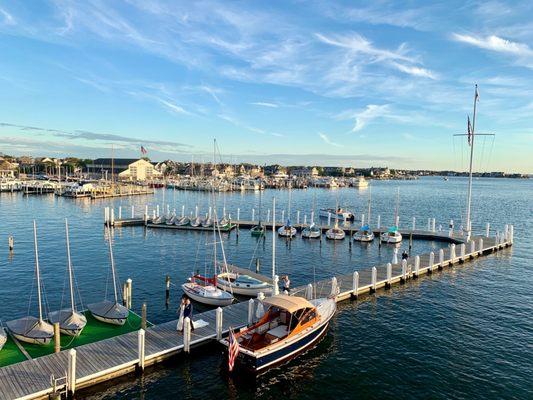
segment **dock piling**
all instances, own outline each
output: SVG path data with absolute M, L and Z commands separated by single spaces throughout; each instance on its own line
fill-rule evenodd
M 121 220 L 122 218 L 122 206 L 119 206 L 118 213 L 118 219 Z
M 267 211 L 267 221 L 270 221 L 270 215 L 271 211 L 269 208 Z
M 412 217 L 412 230 L 415 231 L 416 227 L 416 218 L 414 217 Z
M 158 203 L 156 206 L 156 217 L 158 218 L 160 215 L 160 207 Z
M 512 244 L 514 239 L 514 226 L 512 223 L 509 228 L 509 237 L 508 241 Z
M 407 270 L 407 261 L 406 259 L 402 259 L 401 266 L 402 270 L 401 274 L 402 272 L 401 282 L 404 283 L 406 282 Z
M 14 249 L 14 239 L 13 235 L 10 235 L 8 238 L 8 244 L 9 250 L 11 253 Z
M 474 258 L 475 256 L 475 242 L 474 240 L 470 240 L 470 258 Z
M 147 326 L 147 308 L 146 303 L 144 303 L 142 304 L 141 313 L 141 329 L 142 329 L 146 330 Z
M 285 219 L 285 210 L 282 210 L 281 217 L 281 218 L 282 223 Z
M 253 321 L 254 311 L 254 299 L 250 298 L 248 302 L 248 318 L 247 320 L 248 326 L 252 325 Z
M 111 211 L 111 222 L 110 220 L 111 226 L 114 226 L 115 218 L 114 208 L 112 208 Z
M 379 230 L 381 227 L 381 217 L 379 214 L 377 217 L 377 229 Z
M 482 255 L 483 253 L 483 239 L 481 238 L 479 238 L 479 242 L 478 249 L 479 255 Z
M 139 359 L 137 367 L 140 372 L 144 372 L 145 362 L 145 329 L 141 328 L 138 332 L 138 355 Z
M 165 282 L 166 287 L 165 304 L 168 309 L 169 302 L 170 300 L 170 281 L 171 283 L 170 276 L 168 275 L 166 275 Z
M 420 262 L 420 256 L 418 255 L 416 256 L 415 257 L 415 267 L 414 276 L 417 277 L 419 276 Z
M 255 221 L 255 208 L 252 208 L 252 221 Z M 237 219 L 239 219 L 240 213 L 240 209 L 238 209 L 237 212 Z
M 430 252 L 429 256 L 428 269 L 428 274 L 431 274 L 433 270 L 434 262 L 434 252 Z
M 431 218 L 428 218 L 427 231 L 431 231 Z
M 431 229 L 433 233 L 434 232 L 436 231 L 436 219 L 434 218 L 432 218 L 432 225 Z
M 67 397 L 71 399 L 74 398 L 75 393 L 76 389 L 76 355 L 77 353 L 75 349 L 70 349 L 68 353 L 68 358 L 67 381 Z
M 191 318 L 187 317 L 184 320 L 183 341 L 183 349 L 185 353 L 190 353 L 190 346 L 191 332 L 190 319 Z
M 485 235 L 487 238 L 490 237 L 490 223 L 486 223 L 486 230 Z
M 453 242 L 450 246 L 450 264 L 454 264 L 456 259 L 456 246 Z
M 359 283 L 359 273 L 356 271 L 355 270 L 353 274 L 352 285 L 352 298 L 353 298 L 357 299 L 358 295 Z
M 376 290 L 377 272 L 377 268 L 376 267 L 372 267 L 372 274 L 371 289 L 371 293 L 374 293 Z
M 60 339 L 60 326 L 59 322 L 57 322 L 53 324 L 54 332 L 54 353 L 59 353 L 61 348 Z
M 127 299 L 128 293 L 127 284 L 128 283 L 124 282 L 122 288 L 122 302 L 123 306 L 127 307 L 128 302 Z
M 279 295 L 279 285 L 278 287 L 279 280 L 279 276 L 277 275 L 275 275 L 273 281 L 273 295 Z
M 297 224 L 300 224 L 300 210 L 297 210 Z
M 131 219 L 134 219 L 135 217 L 135 209 L 134 205 L 131 205 Z
M 307 216 L 305 213 L 304 218 L 304 225 L 307 225 Z
M 126 307 L 129 309 L 131 309 L 132 305 L 132 279 L 130 278 L 128 278 L 126 282 L 127 294 L 127 302 Z
M 223 309 L 219 306 L 216 310 L 216 324 L 215 322 L 216 336 L 217 340 L 221 340 L 222 338 L 223 315 Z
M 338 283 L 336 277 L 332 277 L 331 282 L 331 291 L 330 296 L 332 297 L 336 297 L 339 293 Z
M 444 261 L 444 251 L 441 247 L 441 249 L 439 249 L 439 263 L 438 268 L 440 271 L 443 267 Z
M 460 253 L 459 262 L 462 263 L 463 263 L 465 259 L 466 249 L 466 245 L 463 243 L 461 243 L 460 248 Z
M 307 286 L 306 291 L 306 297 L 308 300 L 312 300 L 313 298 L 313 286 L 310 282 Z
M 331 226 L 331 212 L 328 212 L 328 221 L 327 219 L 328 226 Z
M 363 227 L 365 222 L 365 215 L 363 212 L 361 215 L 361 227 Z
M 386 288 L 390 288 L 391 287 L 392 271 L 392 265 L 391 263 L 387 263 L 386 266 L 386 280 L 387 278 L 386 284 Z

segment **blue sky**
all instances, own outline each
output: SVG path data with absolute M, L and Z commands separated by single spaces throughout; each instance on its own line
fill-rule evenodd
M 6 1 L 0 0 L 0 153 L 90 157 L 109 156 L 113 144 L 116 156 L 137 156 L 142 143 L 152 159 L 210 160 L 213 136 L 217 138 L 225 160 L 358 166 L 385 165 L 401 168 L 466 169 L 466 140 L 452 135 L 465 132 L 467 115 L 472 112 L 474 82 L 481 86 L 476 131 L 497 133 L 495 138 L 480 136 L 476 169 L 533 172 L 533 3 L 490 1 L 402 2 L 284 1 L 256 2 L 170 1 Z

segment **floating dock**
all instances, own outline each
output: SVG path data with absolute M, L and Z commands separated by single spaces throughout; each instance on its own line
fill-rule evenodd
M 45 398 L 53 392 L 51 377 L 63 377 L 56 389 L 72 392 L 135 371 L 142 371 L 145 366 L 154 364 L 196 346 L 208 343 L 227 334 L 230 328 L 237 329 L 253 322 L 258 299 L 251 300 L 195 315 L 194 322 L 197 328 L 189 335 L 176 332 L 177 321 L 172 321 L 96 342 L 82 345 L 75 348 L 6 366 L 0 369 L 0 400 Z M 513 245 L 513 226 L 508 226 L 503 235 L 494 237 L 475 236 L 467 243 L 455 238 L 448 248 L 410 258 L 397 264 L 387 264 L 357 271 L 295 288 L 290 293 L 310 298 L 332 296 L 338 301 L 347 300 L 403 283 L 440 269 L 467 262 L 475 258 L 496 252 Z M 234 267 L 236 271 L 256 275 L 250 271 Z M 442 236 L 441 240 L 450 242 L 450 237 Z M 423 237 L 436 235 L 433 231 Z

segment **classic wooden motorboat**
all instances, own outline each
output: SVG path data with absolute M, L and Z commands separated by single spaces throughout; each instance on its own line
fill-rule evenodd
M 228 350 L 234 339 L 238 344 L 238 352 L 234 360 L 236 369 L 259 373 L 293 358 L 315 346 L 326 333 L 330 321 L 336 310 L 336 303 L 334 299 L 324 298 L 309 301 L 301 297 L 285 295 L 278 295 L 264 299 L 263 304 L 267 309 L 265 313 L 258 322 L 220 341 Z

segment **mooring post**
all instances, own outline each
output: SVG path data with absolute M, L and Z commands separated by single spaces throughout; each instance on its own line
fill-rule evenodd
M 281 217 L 281 218 L 282 224 L 285 219 L 285 210 L 282 210 Z
M 184 320 L 183 342 L 183 349 L 185 353 L 190 353 L 190 347 L 191 333 L 190 318 L 188 317 L 187 316 Z
M 337 281 L 336 277 L 332 277 L 331 282 L 331 297 L 335 297 L 339 294 L 339 290 Z
M 377 271 L 376 267 L 372 267 L 372 276 L 371 287 L 371 291 L 373 294 L 376 290 L 377 272 Z
M 14 249 L 14 239 L 13 235 L 10 235 L 8 238 L 8 244 L 9 250 L 11 253 Z
M 138 369 L 140 372 L 144 371 L 145 363 L 145 329 L 141 328 L 138 332 L 138 359 L 139 357 L 138 365 Z
M 145 225 L 147 223 L 148 219 L 148 205 L 145 205 L 144 218 Z
M 460 257 L 459 262 L 462 263 L 464 262 L 465 258 L 466 251 L 466 247 L 465 243 L 461 243 L 460 246 Z
M 417 255 L 415 257 L 415 270 L 414 274 L 416 278 L 417 277 L 419 276 L 420 262 L 420 257 L 421 256 Z
M 412 230 L 415 231 L 416 227 L 416 218 L 414 217 L 412 217 Z
M 105 207 L 104 210 L 104 223 L 106 226 L 109 220 L 109 207 Z
M 427 231 L 431 231 L 431 218 L 428 218 L 427 229 Z
M 379 230 L 381 227 L 381 217 L 382 216 L 378 215 L 377 220 L 377 229 Z
M 258 258 L 256 258 L 256 273 L 259 273 L 260 271 L 260 259 Z
M 306 291 L 306 297 L 308 300 L 312 300 L 313 298 L 313 286 L 310 282 L 307 286 Z
M 127 308 L 131 309 L 132 307 L 132 279 L 130 278 L 128 278 L 126 282 L 127 286 Z
M 490 223 L 486 223 L 486 231 L 485 235 L 487 238 L 490 237 Z
M 484 248 L 483 247 L 483 239 L 481 238 L 479 238 L 479 243 L 478 247 L 479 255 L 482 255 L 483 253 Z
M 118 219 L 121 220 L 122 218 L 122 206 L 119 206 L 118 213 Z
M 223 309 L 219 306 L 216 310 L 216 322 L 215 326 L 216 332 L 216 336 L 217 340 L 221 340 L 222 339 L 223 319 Z
M 431 274 L 433 270 L 434 260 L 434 252 L 430 252 L 429 256 L 428 267 L 428 273 Z
M 307 225 L 307 216 L 308 215 L 304 214 L 304 220 L 303 224 L 306 225 Z
M 156 211 L 154 208 L 152 211 L 152 222 L 157 218 Z
M 512 223 L 509 228 L 509 241 L 512 245 L 514 238 L 514 226 Z
M 328 217 L 327 224 L 328 222 L 328 227 L 331 226 L 331 212 L 328 212 Z
M 248 325 L 252 325 L 253 321 L 254 309 L 254 301 L 251 297 L 248 302 Z
M 392 265 L 391 263 L 387 263 L 386 266 L 386 279 L 387 277 L 386 287 L 389 288 L 391 287 L 392 271 Z
M 68 353 L 68 358 L 67 381 L 67 395 L 69 398 L 73 398 L 76 390 L 76 349 L 70 349 Z
M 441 248 L 439 251 L 439 264 L 438 269 L 442 269 L 443 268 L 444 260 L 444 250 Z
M 432 231 L 435 232 L 436 230 L 436 219 L 434 218 L 432 218 Z
M 156 206 L 156 217 L 158 218 L 160 215 L 160 207 L 158 203 Z
M 210 206 L 208 210 L 208 219 L 211 220 L 212 216 L 212 207 Z
M 449 227 L 449 237 L 452 237 L 453 235 L 454 225 L 453 220 L 450 220 Z
M 365 215 L 363 212 L 361 215 L 361 225 L 359 226 L 363 227 L 365 223 Z
M 357 298 L 358 297 L 359 281 L 359 274 L 356 270 L 353 274 L 352 285 L 352 296 L 353 298 Z
M 270 221 L 270 215 L 271 211 L 269 208 L 267 211 L 267 221 Z
M 401 265 L 402 269 L 402 276 L 401 281 L 403 284 L 406 280 L 407 270 L 407 261 L 406 259 L 402 259 Z
M 146 330 L 147 326 L 147 308 L 146 303 L 144 303 L 142 304 L 141 313 L 141 329 L 142 329 Z
M 475 253 L 475 241 L 471 239 L 470 242 L 470 258 L 474 258 L 476 254 Z
M 450 263 L 453 264 L 455 262 L 456 256 L 456 245 L 452 243 L 450 247 L 450 259 L 451 259 Z
M 273 281 L 273 295 L 279 295 L 279 285 L 278 287 L 279 280 L 279 276 L 277 275 L 275 275 Z
M 300 224 L 300 210 L 297 210 L 297 224 Z
M 183 218 L 185 214 L 185 205 L 182 205 L 181 213 L 181 217 Z
M 111 226 L 114 226 L 115 218 L 114 208 L 112 208 L 111 211 Z
M 54 332 L 54 351 L 55 353 L 59 353 L 61 348 L 60 337 L 60 326 L 59 322 L 57 322 L 53 324 Z
M 256 209 L 252 208 L 252 216 L 251 220 L 254 221 L 255 221 L 255 210 Z M 238 217 L 239 219 L 239 215 L 240 209 L 238 209 Z
M 128 295 L 128 291 L 127 284 L 128 283 L 124 282 L 122 288 L 122 302 L 123 306 L 127 307 L 128 301 L 127 299 Z
M 171 283 L 170 276 L 168 275 L 166 275 L 165 281 L 166 289 L 165 302 L 167 307 L 168 307 L 170 298 L 170 281 Z

